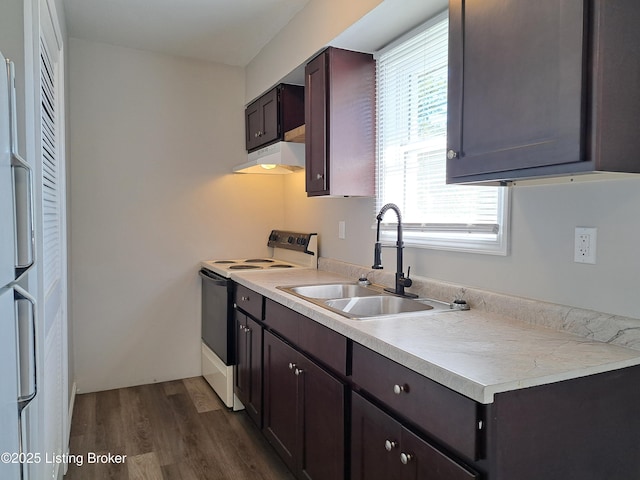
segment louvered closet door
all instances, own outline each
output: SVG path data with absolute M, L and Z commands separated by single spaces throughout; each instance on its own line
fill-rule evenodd
M 54 454 L 66 454 L 68 411 L 68 393 L 66 283 L 65 187 L 63 90 L 62 65 L 62 41 L 53 8 L 54 0 L 40 0 L 40 136 L 42 211 L 40 228 L 41 302 L 41 313 L 40 344 L 42 363 L 40 383 L 41 387 L 40 411 L 43 419 L 41 436 L 42 450 Z M 63 465 L 53 463 L 45 466 L 44 478 L 59 478 L 58 471 Z

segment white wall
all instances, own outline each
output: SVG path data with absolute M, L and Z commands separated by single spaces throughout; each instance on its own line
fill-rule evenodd
M 640 305 L 636 296 L 640 286 L 640 223 L 636 221 L 640 203 L 640 175 L 639 178 L 553 185 L 519 186 L 512 189 L 511 253 L 507 257 L 411 248 L 405 248 L 405 268 L 410 265 L 412 274 L 490 290 L 613 314 L 640 318 Z M 287 229 L 318 229 L 322 255 L 368 267 L 372 265 L 375 236 L 374 224 L 375 220 L 373 199 L 356 198 L 304 198 L 304 177 L 286 179 L 286 211 Z M 597 263 L 593 265 L 573 263 L 574 230 L 577 225 L 598 227 L 597 248 Z M 383 255 L 384 269 L 395 270 L 395 252 L 385 248 Z M 346 220 L 346 240 L 338 239 L 338 220 Z
M 76 379 L 80 392 L 85 392 L 199 375 L 200 287 L 197 272 L 200 259 L 266 253 L 266 239 L 271 228 L 283 227 L 283 178 L 276 176 L 250 176 L 230 174 L 232 165 L 245 161 L 244 138 L 244 71 L 239 68 L 215 65 L 73 39 L 69 43 L 70 87 L 70 171 L 71 265 L 70 274 Z
M 260 95 L 276 84 L 280 83 L 281 79 L 306 61 L 346 29 L 382 2 L 382 0 L 359 0 L 355 2 L 350 2 L 342 0 L 310 0 L 308 4 L 276 35 L 249 64 L 246 69 L 247 73 L 246 99 L 247 103 Z

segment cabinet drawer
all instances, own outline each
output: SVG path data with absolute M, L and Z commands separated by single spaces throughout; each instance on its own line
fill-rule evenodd
M 309 354 L 342 375 L 346 375 L 347 369 L 347 338 L 324 326 L 286 307 L 267 298 L 265 304 L 265 322 L 269 328 L 277 332 L 288 340 L 301 350 Z
M 347 371 L 347 339 L 343 336 L 307 317 L 301 317 L 298 336 L 300 348 L 316 358 L 342 375 L 346 375 Z
M 269 299 L 267 299 L 265 303 L 265 323 L 273 330 L 277 332 L 291 342 L 297 345 L 299 343 L 299 339 L 298 335 L 300 319 L 304 318 L 296 312 L 284 306 Z
M 479 450 L 478 434 L 479 406 L 476 402 L 445 387 L 389 359 L 354 342 L 353 350 L 352 381 L 403 417 L 457 451 L 471 459 L 477 459 Z
M 263 296 L 241 285 L 237 284 L 234 298 L 236 306 L 258 320 L 262 320 L 263 316 Z

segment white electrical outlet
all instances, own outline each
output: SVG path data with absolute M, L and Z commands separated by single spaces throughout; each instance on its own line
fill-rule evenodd
M 574 262 L 580 263 L 595 264 L 596 262 L 597 228 L 591 227 L 576 227 L 575 230 Z
M 338 224 L 338 238 L 341 239 L 345 239 L 346 237 L 346 225 L 345 221 L 339 221 Z

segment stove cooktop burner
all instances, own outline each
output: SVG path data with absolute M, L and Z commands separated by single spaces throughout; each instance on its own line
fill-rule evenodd
M 317 256 L 318 252 L 317 233 L 300 233 L 277 230 L 271 230 L 267 244 L 270 253 L 262 253 L 263 257 L 250 257 L 236 258 L 232 257 L 203 261 L 202 266 L 223 277 L 230 278 L 237 273 L 258 270 L 267 271 L 274 269 L 317 268 Z

